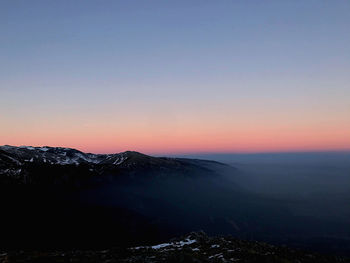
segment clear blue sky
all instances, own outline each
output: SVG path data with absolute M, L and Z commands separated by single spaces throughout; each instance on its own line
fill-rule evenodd
M 76 147 L 92 151 L 115 151 L 127 148 L 149 152 L 235 151 L 342 149 L 350 146 L 350 1 L 85 1 L 31 1 L 1 0 L 0 5 L 0 121 L 4 127 L 0 133 L 0 144 L 27 144 L 36 145 L 55 144 Z

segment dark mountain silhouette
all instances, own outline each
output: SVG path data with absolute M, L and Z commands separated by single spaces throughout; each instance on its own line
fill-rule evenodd
M 290 208 L 290 201 L 282 200 L 251 192 L 238 186 L 243 175 L 239 169 L 219 162 L 205 160 L 178 158 L 154 157 L 131 151 L 113 154 L 100 154 L 84 153 L 75 149 L 54 147 L 0 146 L 0 247 L 7 248 L 93 248 L 117 246 L 124 247 L 161 243 L 172 237 L 195 231 L 203 230 L 210 235 L 229 234 L 237 238 L 258 240 L 322 251 L 338 252 L 345 255 L 349 249 L 349 240 L 342 238 L 344 225 L 331 222 L 321 218 L 297 216 Z
M 218 162 L 193 159 L 154 157 L 131 151 L 114 154 L 98 154 L 84 153 L 75 149 L 55 147 L 3 146 L 0 149 L 0 203 L 2 211 L 0 222 L 1 231 L 0 246 L 31 247 L 100 246 L 104 244 L 130 245 L 153 241 L 160 241 L 177 233 L 190 229 L 194 222 L 186 215 L 190 207 L 196 211 L 197 202 L 206 191 L 210 192 L 215 179 L 223 176 L 223 171 L 236 171 L 233 167 Z M 194 200 L 187 200 L 192 193 Z M 193 215 L 198 220 L 201 216 Z
M 0 181 L 10 183 L 63 185 L 78 186 L 85 184 L 94 180 L 99 181 L 103 180 L 107 176 L 112 177 L 125 176 L 123 177 L 148 176 L 192 176 L 218 173 L 221 170 L 233 170 L 234 168 L 218 162 L 201 160 L 178 158 L 153 157 L 137 152 L 129 151 L 113 154 L 100 154 L 84 153 L 75 149 L 56 147 L 37 147 L 25 146 L 17 147 L 5 145 L 0 147 Z

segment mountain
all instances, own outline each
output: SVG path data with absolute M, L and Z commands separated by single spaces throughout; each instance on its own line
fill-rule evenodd
M 132 151 L 128 151 L 114 154 L 100 154 L 84 153 L 75 149 L 56 147 L 42 147 L 22 146 L 18 147 L 6 145 L 0 147 L 0 182 L 32 184 L 79 185 L 83 182 L 91 181 L 93 179 L 99 180 L 105 176 L 135 176 L 139 175 L 146 176 L 168 176 L 172 175 L 185 176 L 193 176 L 197 174 L 202 175 L 217 172 L 224 169 L 234 169 L 226 165 L 218 162 L 201 160 L 178 158 L 153 157 Z
M 112 244 L 124 246 L 153 241 L 157 242 L 180 233 L 188 232 L 195 225 L 202 226 L 208 219 L 207 215 L 203 223 L 202 217 L 206 212 L 208 205 L 208 197 L 218 191 L 218 187 L 225 186 L 224 172 L 235 172 L 235 168 L 218 162 L 192 159 L 159 157 L 154 157 L 131 151 L 113 154 L 100 154 L 84 153 L 75 149 L 55 147 L 38 147 L 24 146 L 18 147 L 5 145 L 0 147 L 0 230 L 0 247 L 46 247 L 50 248 L 63 247 L 93 247 Z
M 291 209 L 292 201 L 287 199 L 281 200 L 254 192 L 239 185 L 244 175 L 241 170 L 219 162 L 194 159 L 154 157 L 131 151 L 113 154 L 98 154 L 84 153 L 74 149 L 56 147 L 0 146 L 0 248 L 47 248 L 51 249 L 66 248 L 93 248 L 117 246 L 124 247 L 164 242 L 172 237 L 195 231 L 203 230 L 210 235 L 232 235 L 237 238 L 260 240 L 277 244 L 284 244 L 301 248 L 345 254 L 349 254 L 350 244 L 347 234 L 348 224 L 338 224 L 319 217 L 301 216 Z

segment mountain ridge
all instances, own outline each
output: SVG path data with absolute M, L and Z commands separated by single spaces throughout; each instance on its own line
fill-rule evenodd
M 211 172 L 219 168 L 224 169 L 230 166 L 225 164 L 213 161 L 205 160 L 180 158 L 160 157 L 155 157 L 134 151 L 128 151 L 111 154 L 101 154 L 85 153 L 76 149 L 70 148 L 45 146 L 41 147 L 25 146 L 15 146 L 5 145 L 0 147 L 0 179 L 9 179 L 24 183 L 47 180 L 51 174 L 59 174 L 60 177 L 78 177 L 82 179 L 107 175 L 109 176 L 144 174 L 176 174 L 204 173 Z M 43 174 L 39 180 L 37 174 Z M 83 174 L 87 176 L 79 176 Z

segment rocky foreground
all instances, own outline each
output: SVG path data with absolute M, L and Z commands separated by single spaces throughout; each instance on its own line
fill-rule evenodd
M 115 248 L 103 250 L 32 251 L 14 251 L 0 252 L 0 263 L 11 262 L 15 263 L 26 262 L 82 262 L 86 263 L 93 262 L 109 263 L 116 262 L 178 262 L 250 262 L 279 262 L 284 263 L 293 262 L 297 263 L 310 262 L 328 262 L 332 263 L 341 262 L 350 262 L 350 259 L 334 256 L 324 255 L 283 247 L 275 246 L 260 242 L 238 240 L 231 237 L 209 237 L 203 233 L 191 233 L 189 236 L 171 240 L 170 242 L 151 246 L 144 246 L 129 248 Z

